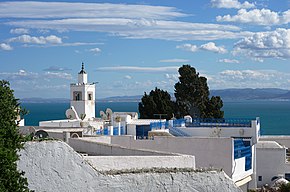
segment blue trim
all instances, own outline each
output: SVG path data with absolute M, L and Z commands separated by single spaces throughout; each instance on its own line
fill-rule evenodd
M 250 142 L 245 142 L 241 139 L 235 139 L 234 142 L 234 159 L 238 159 L 244 157 L 245 157 L 245 171 L 250 170 L 252 167 L 252 148 L 248 143 Z

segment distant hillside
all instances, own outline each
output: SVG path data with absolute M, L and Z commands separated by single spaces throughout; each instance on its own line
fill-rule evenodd
M 25 103 L 69 103 L 70 100 L 66 98 L 42 98 L 34 97 L 32 98 L 26 98 L 20 99 L 20 102 Z
M 254 89 L 248 88 L 244 88 L 246 89 L 231 89 L 215 90 L 211 90 L 211 95 L 217 96 L 221 96 L 221 97 L 224 101 L 247 100 L 290 100 L 290 90 L 271 88 Z M 143 95 L 136 95 L 132 96 L 117 96 L 98 99 L 97 98 L 97 102 L 139 102 L 141 99 Z M 67 103 L 71 100 L 64 98 L 25 98 L 20 100 L 21 102 L 26 103 Z M 173 99 L 174 101 L 174 94 L 170 93 Z
M 255 89 L 245 88 L 247 89 L 231 89 L 217 90 L 213 90 L 211 91 L 211 95 L 220 96 L 224 100 L 279 100 L 283 99 L 286 100 L 290 100 L 290 91 L 288 90 L 271 88 Z
M 97 102 L 139 102 L 141 100 L 142 96 L 143 95 L 137 95 L 133 96 L 121 96 L 109 97 L 105 98 L 97 99 Z
M 211 95 L 217 96 L 221 96 L 221 97 L 224 101 L 239 100 L 290 100 L 290 91 L 288 90 L 272 88 L 268 88 L 256 89 L 247 88 L 243 89 L 231 89 L 215 90 L 211 90 Z M 142 95 L 137 95 L 135 96 L 126 96 L 112 97 L 100 99 L 97 101 L 104 102 L 138 102 L 142 99 Z M 171 97 L 175 100 L 173 92 L 171 93 Z

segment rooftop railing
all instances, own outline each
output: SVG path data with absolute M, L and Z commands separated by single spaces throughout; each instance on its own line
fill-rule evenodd
M 233 128 L 238 127 L 236 128 L 243 127 L 248 127 L 250 128 L 252 124 L 252 121 L 257 119 L 249 118 L 225 118 L 221 119 L 205 118 L 196 118 L 192 119 L 192 122 L 189 122 L 188 119 L 179 119 L 167 121 L 154 122 L 150 123 L 150 126 L 151 130 L 166 129 L 170 127 L 184 127 L 188 128 L 203 127 L 229 127 Z
M 199 118 L 194 118 L 191 123 L 186 123 L 186 127 L 251 127 L 251 122 L 257 119 L 247 118 L 227 118 L 219 119 L 205 118 L 203 119 Z

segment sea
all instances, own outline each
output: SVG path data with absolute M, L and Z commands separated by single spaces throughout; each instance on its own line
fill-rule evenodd
M 259 101 L 253 100 L 249 101 L 245 101 L 224 101 L 224 105 L 223 110 L 225 113 L 225 118 L 232 118 L 236 119 L 243 118 L 254 118 L 259 117 L 261 124 L 261 135 L 290 135 L 290 101 L 271 101 L 265 100 Z M 29 112 L 25 117 L 25 125 L 30 126 L 38 126 L 40 121 L 63 119 L 65 119 L 65 111 L 69 108 L 70 104 L 68 103 L 21 103 L 21 106 L 28 110 Z M 138 112 L 138 102 L 96 102 L 96 116 L 100 117 L 99 116 L 101 110 L 104 111 L 108 108 L 111 108 L 113 112 Z

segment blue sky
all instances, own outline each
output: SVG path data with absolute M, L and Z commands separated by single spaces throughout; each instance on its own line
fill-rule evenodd
M 207 0 L 201 1 L 177 0 L 149 0 L 135 1 L 112 0 L 108 1 L 0 1 L 0 79 L 9 80 L 17 98 L 35 97 L 52 98 L 56 97 L 69 98 L 69 84 L 77 81 L 77 75 L 84 61 L 90 82 L 99 82 L 96 87 L 97 99 L 112 96 L 140 95 L 157 87 L 174 93 L 174 85 L 178 80 L 178 68 L 184 64 L 189 64 L 196 68 L 201 75 L 207 77 L 210 89 L 241 88 L 277 88 L 290 89 L 290 31 L 289 27 L 290 19 L 290 0 L 258 0 L 254 1 L 230 0 Z

